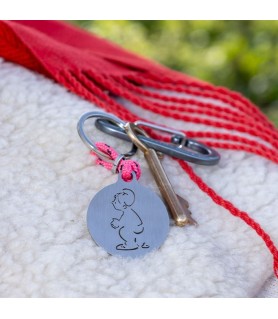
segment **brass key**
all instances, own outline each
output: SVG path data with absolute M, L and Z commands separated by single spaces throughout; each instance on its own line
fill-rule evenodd
M 133 123 L 126 123 L 124 127 L 128 135 L 131 140 L 143 153 L 161 193 L 162 196 L 177 226 L 184 226 L 187 224 L 192 224 L 196 225 L 198 223 L 191 217 L 191 213 L 188 208 L 189 206 L 188 202 L 176 194 L 164 170 L 160 160 L 155 150 L 149 148 L 143 143 L 138 139 L 136 133 L 144 135 L 148 137 L 147 133 L 141 129 Z

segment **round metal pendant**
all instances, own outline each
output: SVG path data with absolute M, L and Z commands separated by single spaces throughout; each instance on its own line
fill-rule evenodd
M 105 249 L 109 254 L 135 258 L 144 255 L 149 252 L 160 247 L 166 239 L 169 229 L 169 218 L 167 210 L 163 202 L 155 193 L 139 184 L 134 175 L 132 182 L 127 182 L 123 181 L 119 173 L 119 178 L 117 182 L 104 188 L 96 194 L 89 205 L 87 217 L 87 223 L 89 231 L 92 237 L 97 244 Z

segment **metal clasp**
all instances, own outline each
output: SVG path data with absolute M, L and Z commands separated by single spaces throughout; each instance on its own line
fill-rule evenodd
M 172 129 L 168 127 L 161 126 L 151 123 L 144 121 L 139 120 L 134 122 L 134 124 L 137 126 L 142 126 L 147 127 L 163 132 L 170 134 L 172 134 L 171 141 L 174 144 L 178 145 L 179 148 L 182 148 L 186 143 L 186 136 L 183 132 Z
M 220 155 L 213 149 L 195 140 L 187 138 L 186 135 L 179 131 L 171 129 L 167 127 L 154 124 L 142 121 L 137 121 L 133 123 L 137 126 L 144 126 L 170 134 L 171 134 L 171 143 L 164 142 L 153 139 L 146 135 L 137 134 L 138 139 L 148 147 L 167 155 L 201 165 L 216 165 L 220 159 Z M 118 138 L 131 142 L 130 138 L 126 133 L 124 128 L 127 123 L 113 115 L 102 112 L 90 112 L 83 115 L 78 122 L 77 129 L 81 139 L 89 149 L 93 151 L 102 159 L 108 162 L 115 163 L 109 157 L 109 156 L 98 149 L 92 139 L 87 136 L 84 130 L 84 122 L 90 118 L 96 118 L 95 125 L 101 131 Z M 134 144 L 133 147 L 128 153 L 122 154 L 126 159 L 132 156 L 136 153 L 137 148 Z
M 138 139 L 140 140 L 150 148 L 167 155 L 197 164 L 210 166 L 218 163 L 220 159 L 220 155 L 213 149 L 198 141 L 191 139 L 187 138 L 182 132 L 167 128 L 163 126 L 153 125 L 155 124 L 140 121 L 136 121 L 134 124 L 138 126 L 144 125 L 145 126 L 168 133 L 172 134 L 171 139 L 172 143 L 168 143 L 156 140 L 151 138 L 147 136 L 138 134 Z M 122 124 L 118 125 L 115 121 L 110 121 L 104 116 L 100 116 L 95 122 L 95 126 L 101 131 L 118 138 L 128 141 L 131 141 L 124 129 Z M 120 119 L 119 122 L 124 123 Z

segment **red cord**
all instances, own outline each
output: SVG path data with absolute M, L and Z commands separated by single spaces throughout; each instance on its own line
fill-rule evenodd
M 201 124 L 220 129 L 219 131 L 184 131 L 189 137 L 200 138 L 209 146 L 226 149 L 244 151 L 261 156 L 278 164 L 278 131 L 260 111 L 257 107 L 241 96 L 224 88 L 216 88 L 211 85 L 192 82 L 186 80 L 175 83 L 164 77 L 136 75 L 121 78 L 101 75 L 90 71 L 77 71 L 63 73 L 59 81 L 72 91 L 120 117 L 124 120 L 133 122 L 138 119 L 147 120 L 138 116 L 119 103 L 117 97 L 126 99 L 140 107 L 153 113 L 181 121 Z M 216 203 L 226 209 L 233 215 L 240 218 L 255 231 L 264 241 L 267 247 L 273 256 L 274 264 L 274 273 L 278 278 L 278 251 L 270 237 L 247 213 L 240 210 L 231 203 L 224 199 L 202 181 L 187 163 L 179 161 L 180 166 L 188 174 L 192 181 Z M 186 93 L 189 98 L 170 96 L 161 90 L 179 93 Z M 161 140 L 166 138 L 150 129 L 151 136 Z M 200 97 L 205 98 L 206 102 L 200 101 Z
M 222 102 L 238 110 L 244 112 L 247 116 L 248 114 L 270 128 L 277 133 L 277 129 L 269 121 L 265 115 L 255 106 L 237 93 L 228 91 L 227 89 L 221 88 L 216 88 L 206 83 L 202 87 L 200 83 L 183 81 L 182 85 L 178 83 L 163 82 L 163 79 L 155 77 L 155 81 L 149 79 L 141 76 L 129 76 L 128 78 L 138 84 L 143 85 L 147 87 L 152 88 L 180 93 L 185 93 L 200 98 L 200 97 L 213 99 L 211 100 Z
M 259 124 L 257 126 L 254 121 L 244 121 L 242 125 L 240 118 L 236 123 L 234 119 L 225 122 L 219 121 L 217 116 L 213 119 L 205 118 L 201 118 L 198 116 L 186 115 L 179 112 L 168 110 L 162 107 L 158 107 L 154 104 L 144 100 L 141 98 L 118 86 L 111 81 L 100 77 L 98 80 L 100 84 L 107 88 L 111 92 L 118 95 L 123 97 L 146 110 L 148 110 L 154 113 L 159 114 L 165 117 L 169 117 L 186 122 L 191 122 L 199 124 L 204 124 L 210 126 L 227 129 L 228 130 L 235 130 L 241 132 L 250 134 L 254 136 L 259 137 L 268 142 L 273 144 L 278 149 L 278 134 L 269 129 L 269 128 Z
M 187 98 L 174 96 L 170 96 L 145 89 L 141 87 L 135 85 L 120 77 L 115 77 L 115 81 L 121 84 L 125 88 L 132 92 L 132 91 L 139 95 L 142 99 L 144 97 L 153 99 L 153 104 L 160 107 L 174 111 L 186 112 L 190 113 L 203 114 L 210 116 L 214 116 L 218 118 L 235 121 L 243 120 L 243 122 L 247 122 L 246 120 L 254 121 L 253 114 L 248 114 L 239 110 L 234 110 L 224 105 L 221 106 L 212 104 L 212 103 L 200 101 L 193 98 Z M 163 104 L 155 102 L 155 100 L 167 102 L 167 104 Z M 198 93 L 195 93 L 197 99 L 198 97 Z M 176 104 L 168 104 L 171 102 Z
M 211 188 L 207 184 L 203 182 L 201 178 L 195 174 L 192 168 L 184 161 L 178 160 L 179 164 L 188 175 L 192 181 L 196 183 L 201 190 L 209 195 L 212 200 L 217 204 L 228 210 L 233 215 L 240 218 L 248 225 L 253 228 L 256 232 L 264 241 L 267 247 L 272 254 L 274 259 L 274 268 L 275 274 L 278 278 L 278 251 L 270 237 L 261 227 L 258 223 L 253 220 L 245 211 L 241 211 L 237 208 L 230 202 L 224 199 L 220 196 Z

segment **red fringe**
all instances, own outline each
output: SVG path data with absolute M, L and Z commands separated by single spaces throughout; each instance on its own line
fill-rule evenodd
M 158 78 L 154 75 L 142 76 L 109 77 L 89 71 L 76 70 L 71 72 L 61 72 L 57 80 L 71 91 L 94 103 L 107 111 L 111 112 L 127 121 L 146 120 L 128 110 L 121 104 L 117 102 L 117 98 L 123 98 L 146 110 L 162 116 L 185 122 L 201 124 L 211 127 L 223 129 L 236 134 L 208 131 L 183 131 L 188 137 L 199 138 L 209 146 L 219 148 L 244 151 L 258 155 L 278 164 L 278 131 L 260 111 L 257 107 L 240 95 L 223 88 L 217 88 L 209 84 L 205 84 L 184 80 L 180 80 L 175 83 L 168 78 Z M 178 160 L 179 164 L 197 186 L 211 198 L 214 202 L 227 210 L 233 215 L 241 219 L 254 230 L 264 241 L 267 247 L 273 256 L 274 264 L 274 273 L 278 278 L 278 251 L 270 237 L 257 222 L 250 217 L 247 212 L 241 211 L 228 201 L 224 199 L 204 183 L 200 177 L 196 175 L 191 167 L 183 161 Z M 189 97 L 170 96 L 156 91 L 157 89 L 189 95 Z M 162 140 L 168 140 L 165 136 L 160 135 L 156 132 L 149 130 L 150 136 Z M 237 133 L 242 133 L 253 138 L 238 135 Z M 214 101 L 217 105 L 213 104 L 210 100 Z M 200 102 L 200 97 L 205 100 Z

